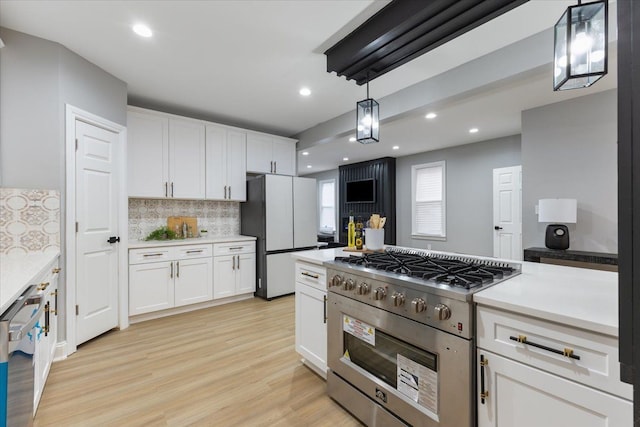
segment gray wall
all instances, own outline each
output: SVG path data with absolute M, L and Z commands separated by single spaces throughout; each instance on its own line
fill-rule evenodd
M 396 160 L 397 245 L 402 246 L 431 249 L 489 256 L 493 256 L 493 168 L 521 165 L 520 134 L 497 139 L 402 157 Z M 446 160 L 446 241 L 411 238 L 411 167 L 415 165 Z
M 29 35 L 0 27 L 0 36 L 6 45 L 0 51 L 0 185 L 6 187 L 52 189 L 58 189 L 61 194 L 61 266 L 66 260 L 64 225 L 66 196 L 65 191 L 65 104 L 69 104 L 122 125 L 126 124 L 127 84 L 59 44 Z M 66 339 L 66 314 L 64 305 L 61 305 L 59 321 L 60 339 Z M 61 300 L 66 299 L 66 269 L 62 268 L 60 284 Z
M 523 213 L 523 247 L 544 247 L 544 231 L 547 224 L 537 222 L 535 206 L 540 198 L 575 198 L 578 202 L 577 224 L 568 224 L 570 232 L 570 249 L 579 250 L 617 253 L 617 90 L 611 90 L 525 111 L 522 114 Z
M 324 180 L 334 179 L 336 184 L 335 191 L 336 189 L 335 200 L 336 212 L 335 219 L 336 227 L 341 226 L 338 220 L 339 196 L 339 170 L 337 169 L 311 174 L 304 175 L 305 178 L 314 178 L 318 182 Z M 335 240 L 337 241 L 338 237 L 338 233 L 335 234 Z M 319 187 L 317 187 L 317 188 L 319 193 Z M 318 219 L 318 225 L 319 223 L 319 217 Z

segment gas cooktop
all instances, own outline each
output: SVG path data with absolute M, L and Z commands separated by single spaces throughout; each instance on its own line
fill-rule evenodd
M 390 248 L 382 252 L 368 253 L 341 257 L 337 257 L 332 261 L 327 262 L 332 268 L 349 272 L 355 274 L 387 280 L 431 287 L 444 290 L 448 289 L 457 293 L 471 293 L 490 285 L 498 283 L 520 273 L 522 265 L 518 262 L 432 251 L 395 248 Z

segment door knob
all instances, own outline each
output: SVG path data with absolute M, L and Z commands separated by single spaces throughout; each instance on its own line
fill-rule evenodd
M 501 230 L 504 228 L 499 226 L 494 226 L 494 230 Z
M 118 242 L 120 242 L 120 237 L 112 236 L 106 241 L 111 244 Z

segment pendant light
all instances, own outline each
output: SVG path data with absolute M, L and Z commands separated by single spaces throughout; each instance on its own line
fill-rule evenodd
M 379 104 L 373 99 L 369 97 L 369 82 L 367 79 L 367 99 L 357 102 L 357 107 L 356 136 L 358 142 L 365 144 L 379 142 Z
M 578 5 L 568 7 L 554 28 L 554 91 L 588 87 L 607 74 L 608 32 L 608 5 L 607 0 L 602 0 L 582 4 L 581 0 L 578 0 Z

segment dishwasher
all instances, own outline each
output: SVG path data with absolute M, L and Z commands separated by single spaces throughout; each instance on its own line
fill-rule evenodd
M 0 427 L 13 426 L 32 426 L 33 422 L 34 386 L 34 359 L 36 335 L 35 328 L 44 310 L 44 301 L 38 293 L 37 285 L 32 285 L 0 316 Z

